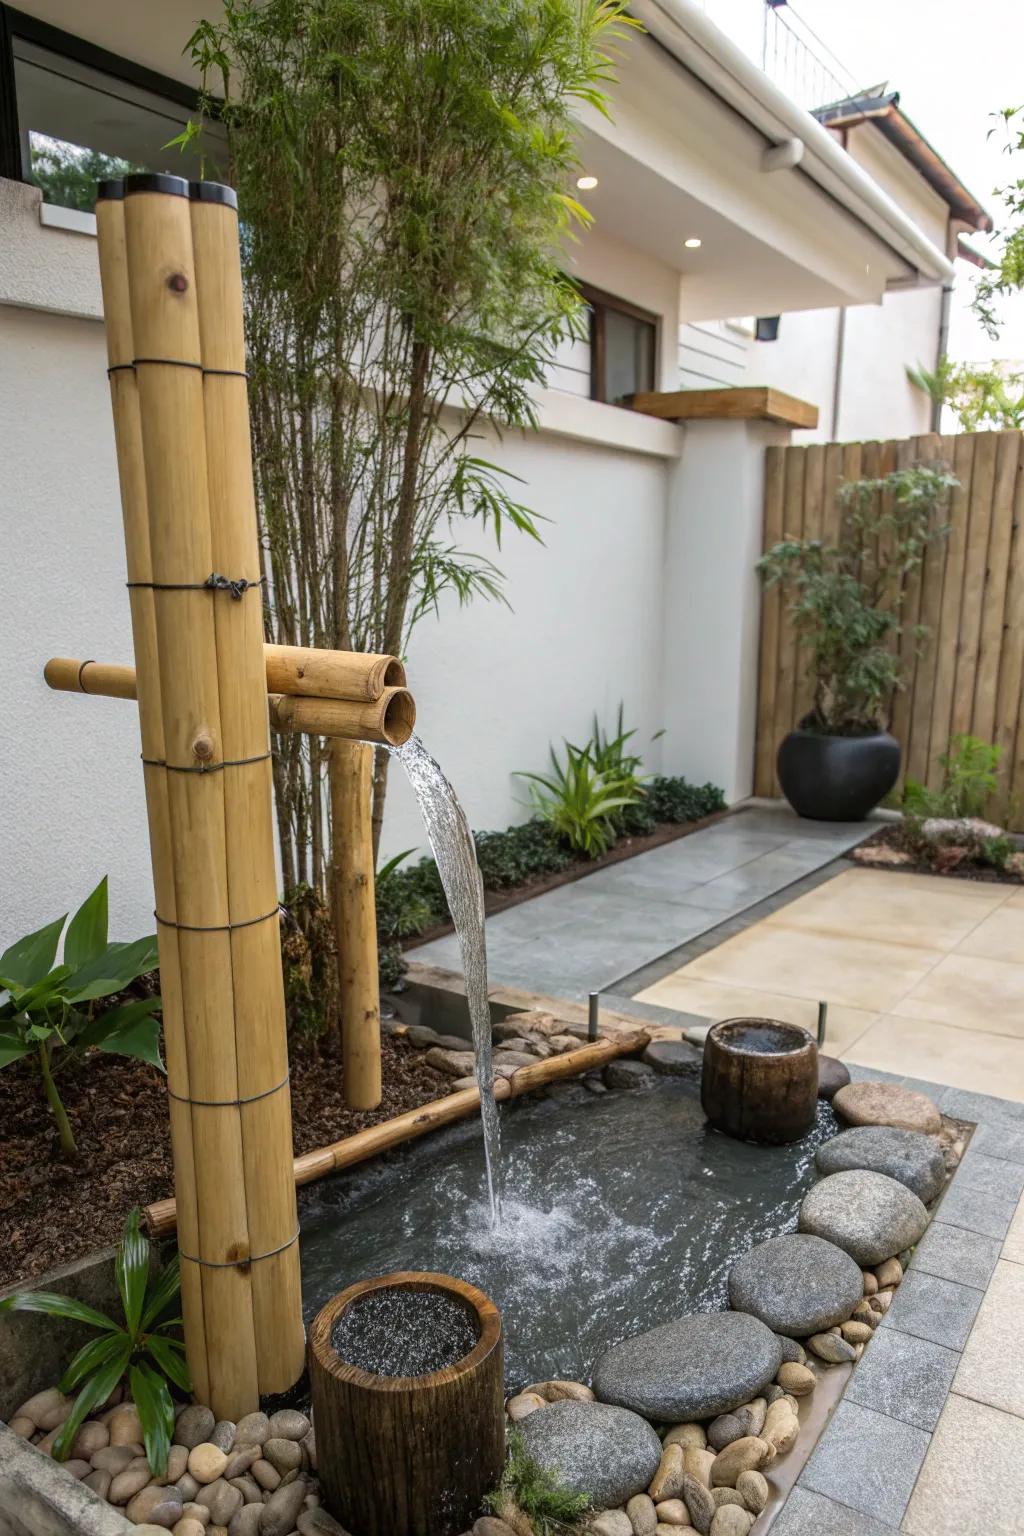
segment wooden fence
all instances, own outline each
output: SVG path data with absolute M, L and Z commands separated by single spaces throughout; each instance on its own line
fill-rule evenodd
M 951 501 L 948 537 L 930 544 L 922 568 L 908 580 L 905 590 L 901 647 L 905 688 L 896 695 L 891 729 L 902 745 L 904 773 L 935 788 L 942 782 L 939 758 L 953 737 L 964 732 L 1001 746 L 1000 783 L 989 813 L 1018 830 L 1024 829 L 1024 722 L 1021 699 L 1024 670 L 1024 436 L 1018 430 L 944 436 L 932 434 L 902 441 L 812 445 L 768 448 L 765 473 L 764 549 L 786 536 L 834 539 L 838 529 L 836 490 L 843 480 L 882 476 L 899 466 L 940 463 L 951 469 L 960 484 Z M 755 794 L 780 794 L 774 764 L 779 741 L 812 706 L 806 647 L 798 647 L 784 598 L 774 589 L 765 593 L 762 607 Z M 913 633 L 919 624 L 929 631 L 923 641 Z

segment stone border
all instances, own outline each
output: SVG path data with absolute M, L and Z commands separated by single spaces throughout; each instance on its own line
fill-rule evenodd
M 60 1465 L 0 1423 L 0 1527 L 6 1536 L 127 1536 L 137 1528 L 118 1510 L 76 1479 Z

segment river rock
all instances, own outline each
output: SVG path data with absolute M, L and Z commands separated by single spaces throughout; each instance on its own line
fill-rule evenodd
M 800 1208 L 799 1225 L 801 1232 L 818 1236 L 845 1250 L 859 1267 L 880 1263 L 893 1254 L 918 1242 L 928 1225 L 928 1213 L 919 1198 L 897 1180 L 877 1172 L 857 1170 L 832 1174 L 823 1179 L 808 1192 Z M 863 1282 L 858 1273 L 858 1281 L 861 1291 Z
M 222 1478 L 203 1488 L 203 1504 L 208 1508 L 211 1522 L 216 1525 L 228 1526 L 234 1516 L 244 1504 L 244 1493 Z
M 782 1357 L 782 1363 L 794 1362 L 804 1364 L 804 1352 L 802 1347 L 796 1339 L 780 1334 L 778 1336 Z
M 135 1454 L 132 1448 L 125 1446 L 106 1446 L 94 1452 L 91 1458 L 92 1464 L 95 1468 L 107 1471 L 113 1476 L 125 1470 L 135 1458 Z
M 748 1510 L 756 1516 L 766 1507 L 770 1491 L 769 1485 L 763 1474 L 755 1470 L 748 1470 L 739 1474 L 736 1484 L 736 1488 Z
M 235 1450 L 250 1445 L 262 1446 L 270 1434 L 268 1415 L 262 1412 L 253 1412 L 240 1419 L 236 1425 Z
M 281 1409 L 271 1415 L 268 1422 L 269 1434 L 271 1438 L 281 1438 L 301 1441 L 310 1433 L 311 1421 L 304 1413 L 294 1409 Z
M 532 1413 L 546 1406 L 546 1399 L 536 1392 L 530 1391 L 524 1391 L 509 1399 L 506 1405 L 506 1411 L 510 1419 L 514 1422 L 518 1422 L 524 1419 Z
M 645 1491 L 659 1468 L 663 1446 L 654 1430 L 639 1415 L 606 1403 L 563 1400 L 546 1406 L 523 1421 L 520 1427 L 524 1450 L 569 1489 L 588 1496 L 596 1509 L 622 1506 L 631 1496 Z
M 875 1294 L 879 1295 L 884 1288 L 898 1286 L 903 1280 L 903 1267 L 899 1258 L 891 1257 L 877 1266 L 875 1276 L 878 1288 Z
M 747 1536 L 753 1524 L 754 1518 L 745 1508 L 734 1504 L 728 1504 L 717 1509 L 711 1524 L 710 1536 Z
M 736 1414 L 729 1413 L 718 1416 L 707 1428 L 707 1444 L 717 1452 L 723 1449 L 732 1442 L 752 1432 Z
M 134 1403 L 124 1403 L 114 1409 L 108 1421 L 109 1443 L 113 1445 L 129 1445 L 142 1442 L 143 1434 L 141 1422 Z
M 734 1487 L 739 1474 L 746 1470 L 756 1470 L 770 1461 L 773 1456 L 771 1445 L 759 1437 L 750 1436 L 732 1443 L 717 1456 L 711 1470 L 711 1487 Z
M 854 1126 L 888 1126 L 937 1135 L 942 1125 L 940 1113 L 934 1103 L 923 1094 L 891 1083 L 865 1081 L 852 1083 L 839 1090 L 833 1100 L 833 1106 L 839 1116 Z
M 855 1357 L 855 1346 L 839 1334 L 827 1332 L 813 1335 L 807 1341 L 808 1347 L 815 1356 L 829 1364 L 837 1364 L 853 1361 Z
M 844 1132 L 819 1147 L 816 1153 L 816 1165 L 823 1175 L 859 1169 L 874 1171 L 895 1179 L 911 1190 L 923 1203 L 928 1204 L 938 1196 L 945 1182 L 945 1162 L 940 1145 L 934 1138 L 921 1133 L 888 1126 L 858 1126 Z
M 654 1536 L 658 1520 L 658 1516 L 654 1502 L 648 1494 L 638 1494 L 627 1500 L 626 1513 L 630 1520 L 633 1536 Z
M 615 1345 L 596 1362 L 591 1376 L 597 1399 L 631 1409 L 654 1421 L 669 1422 L 711 1418 L 734 1409 L 759 1394 L 775 1376 L 781 1362 L 780 1346 L 772 1331 L 756 1318 L 737 1311 L 687 1315 Z
M 302 1451 L 298 1441 L 277 1437 L 272 1437 L 267 1439 L 262 1449 L 263 1455 L 282 1475 L 299 1467 L 302 1461 Z
M 683 1040 L 655 1040 L 650 1043 L 643 1053 L 642 1061 L 660 1074 L 687 1077 L 697 1077 L 702 1070 L 703 1054 L 698 1048 Z
M 786 1392 L 798 1398 L 812 1393 L 816 1385 L 816 1376 L 805 1364 L 787 1363 L 780 1368 L 778 1375 L 778 1383 Z
M 702 1449 L 706 1447 L 707 1441 L 706 1431 L 700 1423 L 679 1423 L 670 1429 L 664 1438 L 664 1444 L 678 1443 L 683 1446 L 684 1450 L 688 1447 Z
M 658 1468 L 648 1487 L 648 1494 L 656 1503 L 674 1499 L 680 1496 L 685 1473 L 683 1447 L 675 1443 L 664 1447 Z
M 591 1388 L 582 1383 L 569 1380 L 554 1379 L 546 1381 L 533 1383 L 524 1389 L 525 1392 L 535 1394 L 548 1403 L 568 1399 L 583 1401 L 594 1401 L 594 1394 Z
M 708 1486 L 688 1474 L 683 1481 L 683 1498 L 690 1515 L 690 1520 L 701 1536 L 707 1536 L 716 1507 L 714 1499 Z
M 100 1469 L 94 1469 L 83 1478 L 83 1483 L 87 1486 L 102 1499 L 107 1499 L 112 1479 L 112 1473 Z
M 828 1234 L 812 1235 L 789 1232 L 754 1246 L 733 1265 L 728 1279 L 730 1304 L 738 1313 L 749 1313 L 778 1334 L 802 1337 L 846 1320 L 863 1294 L 863 1281 L 859 1266 L 842 1247 L 825 1240 Z
M 592 1517 L 588 1528 L 597 1536 L 633 1536 L 631 1521 L 623 1509 L 609 1509 L 600 1512 Z
M 135 1458 L 126 1469 L 113 1476 L 108 1493 L 109 1502 L 120 1505 L 125 1504 L 144 1488 L 150 1481 L 150 1467 L 145 1458 Z
M 301 1477 L 291 1483 L 280 1487 L 273 1493 L 264 1506 L 260 1527 L 261 1536 L 286 1536 L 293 1530 L 308 1487 Z
M 232 1448 L 235 1442 L 237 1427 L 233 1421 L 223 1420 L 216 1423 L 214 1429 L 208 1437 L 210 1443 L 214 1444 L 226 1453 Z
M 124 1513 L 136 1525 L 151 1524 L 170 1530 L 183 1516 L 183 1505 L 180 1493 L 176 1488 L 157 1485 L 149 1485 L 136 1494 L 129 1502 Z
M 185 1446 L 190 1450 L 203 1443 L 208 1442 L 216 1423 L 215 1416 L 209 1408 L 201 1404 L 192 1404 L 185 1408 L 177 1420 L 174 1435 L 175 1442 Z
M 818 1088 L 818 1096 L 830 1101 L 834 1099 L 835 1094 L 850 1082 L 850 1073 L 844 1064 L 836 1058 L 819 1053 L 818 1062 L 819 1067 Z
M 653 1087 L 657 1075 L 652 1067 L 641 1061 L 626 1059 L 620 1059 L 609 1062 L 604 1069 L 603 1080 L 607 1087 L 613 1089 L 641 1089 Z
M 655 1508 L 656 1521 L 654 1528 L 655 1532 L 659 1524 L 677 1527 L 686 1527 L 691 1525 L 689 1509 L 682 1499 L 662 1500 Z
M 204 1442 L 191 1449 L 188 1460 L 188 1472 L 201 1485 L 207 1485 L 222 1477 L 228 1463 L 228 1458 L 225 1452 L 211 1442 Z

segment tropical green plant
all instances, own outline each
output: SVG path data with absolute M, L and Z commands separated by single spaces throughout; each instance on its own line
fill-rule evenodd
M 508 1456 L 498 1488 L 484 1498 L 484 1504 L 500 1518 L 507 1512 L 522 1511 L 537 1536 L 561 1536 L 581 1530 L 583 1518 L 591 1507 L 589 1497 L 570 1490 L 559 1484 L 553 1473 L 527 1454 L 521 1432 L 513 1429 L 508 1438 Z
M 918 781 L 908 777 L 905 783 L 902 804 L 904 812 L 921 819 L 928 818 L 959 819 L 983 816 L 988 801 L 998 786 L 997 772 L 1003 749 L 969 734 L 958 734 L 952 738 L 948 751 L 938 758 L 944 772 L 942 786 L 937 790 L 930 790 Z
M 78 1394 L 53 1443 L 52 1454 L 59 1461 L 66 1461 L 83 1420 L 104 1404 L 124 1377 L 142 1423 L 145 1451 L 154 1477 L 164 1476 L 175 1420 L 169 1383 L 188 1394 L 192 1389 L 180 1334 L 182 1317 L 166 1316 L 181 1291 L 178 1254 L 156 1276 L 152 1276 L 150 1243 L 140 1231 L 140 1211 L 136 1208 L 129 1213 L 117 1252 L 115 1271 L 124 1320 L 122 1324 L 76 1298 L 45 1291 L 17 1292 L 0 1301 L 0 1312 L 33 1312 L 95 1327 L 100 1334 L 77 1351 L 60 1380 L 59 1391 Z
M 1024 374 L 997 363 L 986 366 L 968 363 L 956 364 L 944 356 L 933 373 L 921 365 L 906 370 L 911 382 L 938 404 L 949 405 L 963 431 L 1024 429 Z
M 517 776 L 528 779 L 532 805 L 536 814 L 549 823 L 580 853 L 591 859 L 603 854 L 615 840 L 615 813 L 641 798 L 644 791 L 633 775 L 605 776 L 595 765 L 588 746 L 581 748 L 566 741 L 564 762 L 550 747 L 551 770 L 549 774 L 521 773 Z
M 1006 208 L 1009 222 L 1003 232 L 1003 246 L 998 263 L 993 271 L 985 271 L 976 283 L 972 308 L 991 338 L 998 338 L 1000 323 L 996 310 L 999 303 L 1024 289 L 1024 176 L 1019 174 L 1020 164 L 1018 159 L 1015 168 L 1019 172 L 1009 184 L 995 190 Z M 1002 109 L 992 115 L 1005 131 L 1004 151 L 1012 160 L 1024 153 L 1024 104 Z
M 833 545 L 818 539 L 785 539 L 766 552 L 757 567 L 766 587 L 780 586 L 789 597 L 789 609 L 800 644 L 810 652 L 809 671 L 814 681 L 813 708 L 803 726 L 826 734 L 848 736 L 866 734 L 886 726 L 895 691 L 902 685 L 898 641 L 903 631 L 900 616 L 907 578 L 921 565 L 928 543 L 949 532 L 940 517 L 957 482 L 945 469 L 914 466 L 878 478 L 847 482 L 839 488 L 840 537 Z M 921 640 L 927 631 L 918 626 L 914 634 Z
M 617 715 L 616 732 L 614 736 L 602 729 L 596 711 L 593 720 L 593 728 L 588 747 L 593 763 L 601 776 L 611 779 L 633 778 L 638 782 L 643 778 L 640 772 L 643 760 L 640 754 L 627 750 L 628 744 L 636 734 L 636 729 L 626 730 L 624 726 L 624 706 L 620 700 Z
M 159 1047 L 159 996 L 139 997 L 112 1007 L 97 1007 L 98 1001 L 121 993 L 139 977 L 157 968 L 157 940 L 153 935 L 128 943 L 108 943 L 108 894 L 106 876 L 68 922 L 67 915 L 26 936 L 0 954 L 0 1069 L 26 1057 L 34 1057 L 65 1154 L 75 1156 L 77 1150 L 71 1126 L 56 1081 L 62 1071 L 92 1048 L 141 1059 L 163 1070 Z M 62 933 L 64 937 L 62 964 L 54 964 Z

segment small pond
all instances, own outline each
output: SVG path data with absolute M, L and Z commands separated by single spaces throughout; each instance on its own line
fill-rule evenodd
M 593 1360 L 613 1342 L 686 1312 L 726 1307 L 728 1270 L 736 1257 L 757 1242 L 795 1226 L 800 1201 L 814 1179 L 813 1151 L 838 1130 L 830 1106 L 819 1100 L 817 1125 L 802 1141 L 783 1148 L 747 1145 L 707 1128 L 696 1081 L 660 1078 L 653 1089 L 594 1094 L 577 1082 L 560 1085 L 550 1097 L 518 1100 L 500 1109 L 505 1215 L 497 1233 L 489 1225 L 479 1120 L 472 1120 L 426 1138 L 368 1166 L 300 1192 L 304 1299 L 307 1322 L 330 1297 L 355 1281 L 402 1269 L 443 1271 L 477 1285 L 497 1304 L 504 1318 L 507 1380 L 510 1390 L 551 1376 L 587 1380 Z

